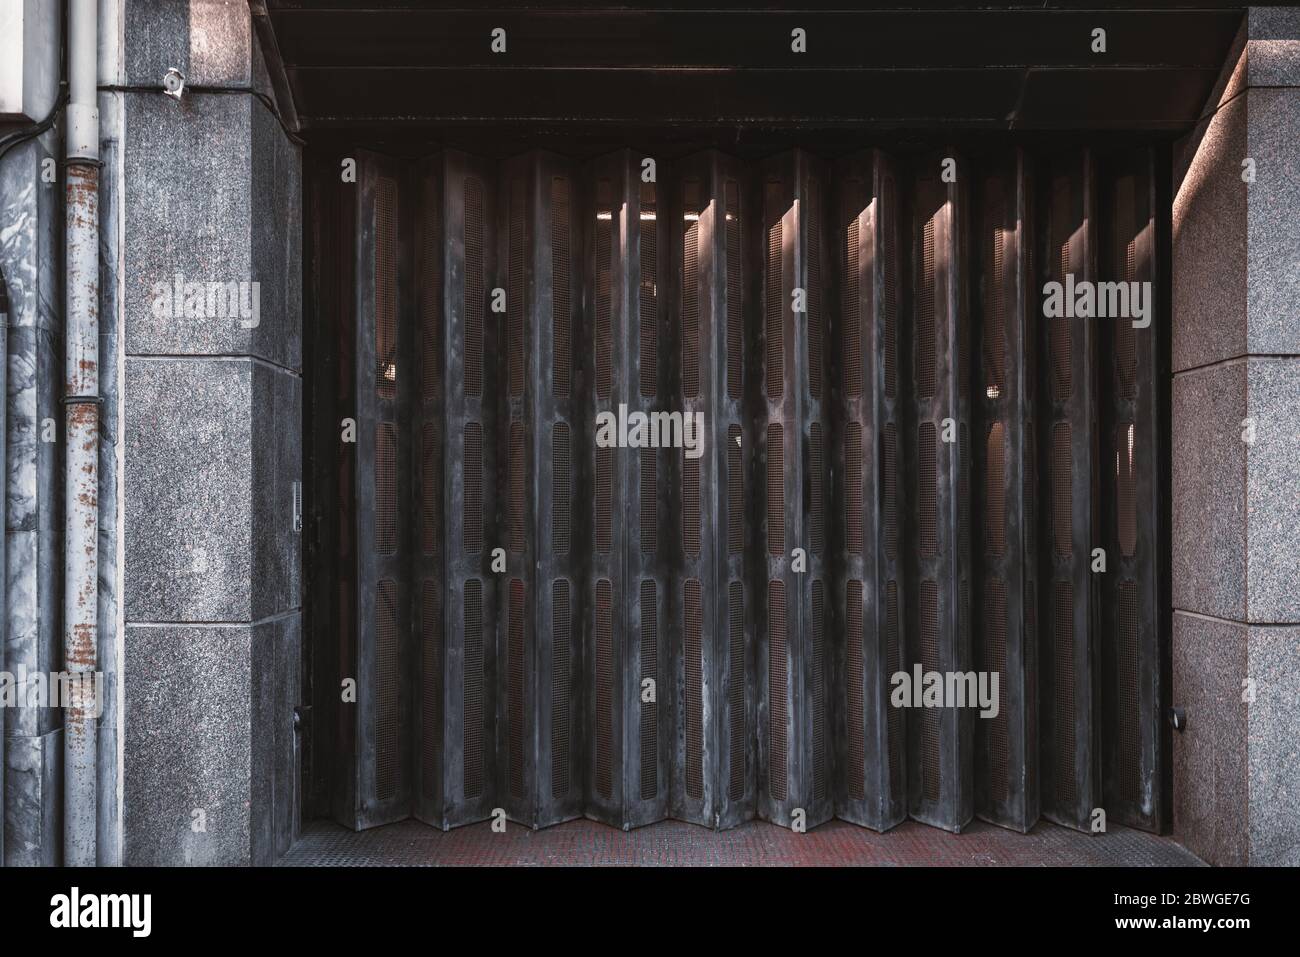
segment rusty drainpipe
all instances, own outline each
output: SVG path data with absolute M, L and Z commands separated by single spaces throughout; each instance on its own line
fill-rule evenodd
M 65 135 L 65 409 L 64 669 L 72 679 L 64 683 L 64 863 L 69 866 L 94 866 L 97 862 L 97 650 L 99 390 L 98 366 L 99 244 L 98 203 L 99 169 L 99 121 L 97 105 L 97 0 L 68 0 L 67 49 L 69 88 Z

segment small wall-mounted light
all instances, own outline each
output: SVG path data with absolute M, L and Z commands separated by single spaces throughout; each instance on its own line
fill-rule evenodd
M 183 93 L 185 81 L 184 75 L 177 68 L 170 68 L 163 77 L 163 92 L 179 101 Z
M 1171 707 L 1171 719 L 1174 730 L 1180 733 L 1186 730 L 1187 722 L 1187 718 L 1185 709 L 1181 707 Z

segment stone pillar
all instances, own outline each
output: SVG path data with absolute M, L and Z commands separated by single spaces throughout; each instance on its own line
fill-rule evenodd
M 122 415 L 124 582 L 123 694 L 125 863 L 136 865 L 269 863 L 286 850 L 297 829 L 298 797 L 293 711 L 299 700 L 301 620 L 300 534 L 294 527 L 295 484 L 301 480 L 301 156 L 267 105 L 253 93 L 271 91 L 247 4 L 200 0 L 161 4 L 125 0 L 122 113 L 120 258 L 123 329 Z M 187 77 L 180 101 L 152 91 L 172 66 Z M 238 88 L 249 92 L 204 92 L 211 87 Z
M 1174 833 L 1188 848 L 1213 864 L 1300 865 L 1300 589 L 1297 585 L 1300 550 L 1300 217 L 1300 8 L 1251 8 L 1198 127 L 1175 148 L 1173 231 L 1172 438 L 1172 705 L 1187 712 L 1186 731 L 1174 734 Z

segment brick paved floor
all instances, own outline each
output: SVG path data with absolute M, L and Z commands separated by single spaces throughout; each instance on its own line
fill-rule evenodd
M 1113 825 L 1108 834 L 1093 836 L 1043 822 L 1024 835 L 977 821 L 959 836 L 909 821 L 882 835 L 835 819 L 802 835 L 759 821 L 721 832 L 677 821 L 668 821 L 625 832 L 588 820 L 575 821 L 534 832 L 512 823 L 504 834 L 493 833 L 486 822 L 444 832 L 412 820 L 356 833 L 333 823 L 311 822 L 281 864 L 320 866 L 397 865 L 643 865 L 753 866 L 776 865 L 1010 865 L 1014 866 L 1077 865 L 1200 866 L 1202 862 L 1171 839 Z

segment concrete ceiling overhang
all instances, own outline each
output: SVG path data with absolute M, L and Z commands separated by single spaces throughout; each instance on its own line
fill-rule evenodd
M 503 3 L 477 8 L 467 1 L 266 0 L 266 19 L 298 120 L 306 130 L 479 128 L 504 121 L 561 136 L 596 126 L 815 128 L 830 131 L 951 129 L 955 131 L 1184 131 L 1199 117 L 1242 21 L 1244 7 L 1215 3 L 1143 4 L 1005 4 L 942 2 L 878 5 L 817 0 L 817 11 L 798 12 L 787 2 L 707 0 L 698 9 L 679 4 Z M 791 51 L 791 30 L 806 30 L 807 53 Z M 491 31 L 506 30 L 506 53 L 491 52 Z M 1093 30 L 1105 29 L 1106 53 L 1092 52 Z

